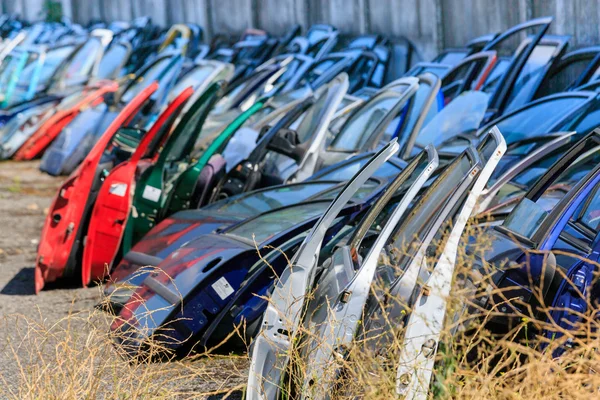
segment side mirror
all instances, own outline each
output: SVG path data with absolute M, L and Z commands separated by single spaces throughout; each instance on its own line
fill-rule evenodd
M 289 157 L 293 159 L 297 162 L 301 161 L 304 155 L 304 151 L 298 147 L 300 143 L 297 132 L 289 129 L 282 128 L 277 132 L 269 142 L 267 146 L 267 149 Z

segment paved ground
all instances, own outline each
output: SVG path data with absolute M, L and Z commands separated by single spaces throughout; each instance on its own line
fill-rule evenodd
M 23 338 L 28 330 L 23 327 L 38 323 L 48 327 L 72 313 L 91 311 L 99 298 L 99 288 L 70 288 L 55 286 L 46 289 L 36 296 L 33 285 L 33 270 L 37 245 L 41 228 L 50 203 L 63 178 L 54 178 L 41 173 L 38 169 L 39 162 L 0 162 L 0 384 L 22 384 L 23 370 L 22 361 L 34 362 L 46 356 L 42 354 L 32 355 L 31 349 L 21 343 L 27 342 L 31 338 Z M 176 381 L 178 391 L 185 392 L 211 391 L 237 385 L 244 382 L 243 374 L 245 362 L 236 361 L 232 363 L 241 370 L 242 376 L 232 377 L 232 365 L 228 361 L 203 359 L 198 362 L 183 365 L 183 369 L 195 368 L 196 378 L 189 381 Z M 84 335 L 88 334 L 86 322 L 82 322 L 74 330 Z M 0 397 L 7 396 L 7 392 L 0 390 Z M 170 369 L 170 374 L 177 374 L 177 370 Z M 154 369 L 162 367 L 153 365 Z M 53 359 L 50 354 L 48 359 Z

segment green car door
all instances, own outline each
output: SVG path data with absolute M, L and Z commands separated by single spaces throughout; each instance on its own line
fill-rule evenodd
M 264 106 L 265 100 L 259 100 L 234 120 L 208 147 L 202 154 L 197 161 L 191 164 L 186 170 L 173 180 L 172 188 L 163 209 L 162 219 L 176 212 L 190 208 L 192 206 L 200 206 L 193 203 L 192 198 L 201 173 L 214 155 L 222 153 L 229 141 L 238 130 L 247 120 Z
M 146 169 L 141 175 L 135 187 L 132 210 L 132 214 L 128 221 L 125 231 L 124 242 L 124 250 L 126 251 L 140 238 L 157 223 L 160 211 L 164 204 L 172 182 L 192 161 L 190 155 L 197 139 L 201 132 L 202 126 L 208 114 L 216 102 L 222 95 L 227 84 L 223 81 L 211 84 L 205 91 L 189 108 L 176 126 L 164 145 L 155 163 Z

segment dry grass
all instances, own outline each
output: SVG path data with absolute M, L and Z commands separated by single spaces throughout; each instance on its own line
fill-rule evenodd
M 210 357 L 195 357 L 187 360 L 158 363 L 131 362 L 114 343 L 114 336 L 107 330 L 113 318 L 100 310 L 90 310 L 89 312 L 71 313 L 58 321 L 45 321 L 42 315 L 34 321 L 18 315 L 4 317 L 0 329 L 8 329 L 10 338 L 0 346 L 2 351 L 10 353 L 19 370 L 18 376 L 5 376 L 0 373 L 0 398 L 19 399 L 140 399 L 207 398 L 221 393 L 221 397 L 237 398 L 229 395 L 245 384 L 246 368 L 246 357 L 232 356 Z
M 474 257 L 489 248 L 489 240 L 479 231 L 469 228 L 467 234 L 479 238 L 468 255 L 462 248 L 457 260 L 456 277 L 442 342 L 437 355 L 435 380 L 432 384 L 433 398 L 488 399 L 598 399 L 600 395 L 600 341 L 598 335 L 597 304 L 588 304 L 590 311 L 582 315 L 582 322 L 567 331 L 543 318 L 536 320 L 532 309 L 513 313 L 514 326 L 507 332 L 493 333 L 485 323 L 501 313 L 496 309 L 488 310 L 481 307 L 480 300 L 494 291 L 490 281 L 491 273 L 473 272 Z M 45 321 L 41 315 L 35 322 L 16 315 L 5 318 L 0 328 L 10 330 L 9 340 L 1 345 L 2 351 L 11 353 L 19 371 L 18 376 L 0 376 L 0 397 L 15 399 L 97 399 L 198 398 L 238 398 L 246 383 L 248 356 L 213 356 L 208 352 L 185 359 L 154 363 L 132 361 L 116 346 L 108 328 L 115 320 L 104 312 L 94 310 L 83 313 L 71 313 L 58 322 Z M 327 367 L 334 371 L 335 383 L 317 379 L 313 387 L 314 393 L 328 393 L 334 398 L 342 399 L 359 397 L 374 400 L 395 398 L 396 360 L 401 349 L 402 325 L 391 321 L 393 332 L 358 339 Z M 282 384 L 283 398 L 295 398 L 306 367 L 303 362 L 309 343 L 313 346 L 318 339 L 308 330 L 301 330 L 290 353 L 292 374 L 287 374 Z M 563 333 L 561 340 L 544 340 L 534 334 L 544 329 Z M 560 358 L 553 358 L 552 352 L 568 340 L 572 344 Z M 161 343 L 149 343 L 149 351 L 160 351 Z M 383 301 L 387 287 L 380 287 L 378 300 Z M 443 248 L 443 240 L 438 240 L 437 249 Z M 428 265 L 432 265 L 437 255 L 431 256 Z M 551 311 L 548 306 L 538 316 Z M 404 299 L 393 299 L 406 306 Z

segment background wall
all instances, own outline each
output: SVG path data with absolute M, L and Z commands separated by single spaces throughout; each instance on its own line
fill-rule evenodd
M 239 33 L 249 27 L 261 28 L 276 34 L 282 34 L 291 23 L 299 23 L 305 26 L 319 22 L 331 23 L 346 33 L 376 32 L 384 34 L 391 38 L 405 36 L 414 41 L 426 59 L 431 58 L 443 47 L 460 46 L 470 39 L 483 34 L 504 29 L 531 18 L 550 15 L 556 16 L 551 33 L 573 35 L 573 47 L 600 43 L 600 0 L 61 0 L 65 14 L 77 22 L 86 24 L 90 19 L 121 20 L 146 15 L 151 16 L 156 23 L 163 25 L 179 22 L 195 22 L 203 26 L 208 35 L 218 32 Z M 43 0 L 0 0 L 0 12 L 18 12 L 29 20 L 41 19 Z

